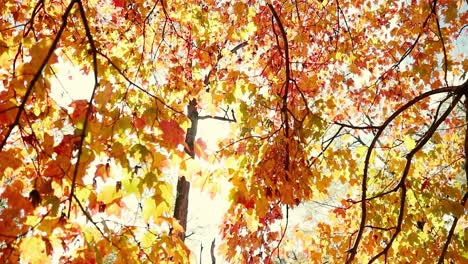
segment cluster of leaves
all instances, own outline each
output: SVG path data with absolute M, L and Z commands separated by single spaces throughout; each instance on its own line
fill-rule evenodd
M 464 38 L 467 15 L 465 1 L 289 1 L 229 1 L 49 0 L 25 1 L 5 0 L 0 10 L 0 76 L 3 81 L 0 90 L 0 260 L 8 262 L 45 262 L 58 258 L 62 262 L 188 262 L 190 252 L 178 235 L 183 228 L 171 217 L 175 190 L 169 172 L 174 168 L 193 181 L 204 181 L 215 191 L 218 178 L 225 177 L 232 185 L 228 210 L 221 231 L 224 238 L 221 253 L 229 261 L 240 263 L 270 263 L 291 253 L 290 247 L 282 247 L 283 240 L 292 240 L 306 258 L 314 261 L 331 260 L 335 262 L 372 261 L 405 262 L 443 260 L 466 261 L 466 215 L 468 156 L 467 130 L 468 88 L 464 73 L 468 70 L 466 55 L 458 52 L 457 41 Z M 191 125 L 183 110 L 194 97 L 201 109 L 211 115 L 227 105 L 235 111 L 236 120 L 229 139 L 219 142 L 220 150 L 213 154 L 203 153 L 204 143 L 196 140 L 195 154 L 199 157 L 192 161 L 184 151 L 185 129 Z M 51 84 L 64 75 L 66 64 L 95 79 L 90 98 L 65 103 L 55 96 Z M 333 196 L 328 217 L 300 227 L 300 235 L 287 234 L 289 209 L 303 203 L 323 200 Z M 213 171 L 200 169 L 200 157 L 210 162 L 225 161 L 224 169 Z

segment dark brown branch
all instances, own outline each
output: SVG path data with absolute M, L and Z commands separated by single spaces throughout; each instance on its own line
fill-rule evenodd
M 107 236 L 104 233 L 98 225 L 93 219 L 89 213 L 83 206 L 81 202 L 76 196 L 77 195 L 73 195 L 73 197 L 81 210 L 85 216 L 87 220 L 91 222 L 101 235 L 101 236 L 116 248 L 120 250 L 120 248 Z
M 79 171 L 79 167 L 83 150 L 83 146 L 86 135 L 89 119 L 90 118 L 93 106 L 92 106 L 96 91 L 99 84 L 98 81 L 97 51 L 93 37 L 90 30 L 85 11 L 83 5 L 81 1 L 77 1 L 79 8 L 81 19 L 85 29 L 85 33 L 90 45 L 92 54 L 94 75 L 94 85 L 91 97 L 88 103 L 88 107 L 85 116 L 82 132 L 79 143 L 78 148 L 77 160 L 75 166 L 71 185 L 71 189 L 69 197 L 69 205 L 67 217 L 70 218 L 71 209 L 72 203 L 72 196 L 73 198 L 76 183 L 76 179 Z
M 200 116 L 199 115 L 198 120 L 210 119 L 221 120 L 219 121 L 233 122 L 233 123 L 237 122 L 237 121 L 234 115 L 233 115 L 232 119 L 228 117 L 212 116 Z
M 204 80 L 204 85 L 208 86 L 210 82 L 211 74 L 212 76 L 213 72 L 217 67 L 220 61 L 223 57 L 222 53 L 219 50 L 214 66 L 213 66 L 205 77 Z M 231 53 L 236 53 L 237 51 L 238 50 L 246 46 L 249 43 L 246 41 L 240 43 L 233 48 L 231 49 Z M 210 87 L 206 88 L 206 92 L 209 92 L 209 88 Z M 228 42 L 226 41 L 223 43 L 225 44 Z
M 203 245 L 201 242 L 200 247 L 200 251 L 199 255 L 200 259 L 199 258 L 199 263 L 202 264 L 202 257 L 203 249 Z
M 396 229 L 396 227 L 392 227 L 388 228 L 381 227 L 370 225 L 366 225 L 366 228 L 368 228 L 384 231 L 390 231 Z
M 281 111 L 283 115 L 283 120 L 285 137 L 289 139 L 289 129 L 288 110 L 287 112 L 288 107 L 288 103 L 289 87 L 291 79 L 290 65 L 289 50 L 287 35 L 286 31 L 280 18 L 274 8 L 272 4 L 268 3 L 268 6 L 280 30 L 283 43 L 284 54 L 285 62 L 285 78 L 284 89 L 285 87 L 284 93 L 282 97 L 282 107 Z M 287 142 L 285 148 L 287 157 L 285 160 L 285 171 L 289 171 L 289 146 Z
M 313 157 L 311 163 L 309 164 L 309 168 L 321 157 L 330 146 L 337 137 L 338 139 L 339 134 L 343 128 L 344 127 L 340 127 L 336 133 L 330 138 L 329 137 L 328 142 L 326 146 L 324 147 L 322 147 L 322 151 L 315 157 Z M 325 143 L 324 141 L 322 144 Z
M 346 17 L 341 7 L 340 8 L 339 0 L 336 0 L 337 10 L 338 23 L 338 27 L 340 27 L 339 22 L 339 16 L 340 12 L 342 14 L 346 29 L 346 30 L 348 33 L 350 39 L 352 50 L 354 49 L 354 42 Z
M 29 20 L 25 25 L 25 27 L 23 35 L 24 37 L 28 35 L 31 30 L 33 30 L 34 19 L 42 8 L 44 7 L 44 0 L 39 0 L 36 4 L 32 12 L 32 14 Z M 29 24 L 29 28 L 25 28 L 28 26 Z
M 198 126 L 198 122 L 199 118 L 197 108 L 197 103 L 196 99 L 192 99 L 187 107 L 187 117 L 190 119 L 191 123 L 191 127 L 188 128 L 186 133 L 185 142 L 187 146 L 185 148 L 186 153 L 192 157 L 193 158 L 195 157 L 194 144 L 197 132 Z
M 466 183 L 468 183 L 468 97 L 468 93 L 465 93 L 465 100 L 464 104 L 465 108 L 465 120 L 467 125 L 465 127 L 464 152 L 465 160 L 464 168 L 465 170 Z M 438 261 L 438 264 L 443 264 L 444 262 L 445 255 L 451 242 L 453 236 L 455 231 L 455 228 L 458 222 L 459 218 L 460 217 L 454 216 L 453 222 L 449 231 Z M 468 192 L 465 192 L 465 193 L 461 202 L 461 206 L 465 207 L 468 199 Z
M 215 246 L 215 240 L 214 238 L 211 244 L 210 251 L 210 252 L 212 263 L 212 264 L 216 264 L 216 260 L 214 252 Z
M 178 178 L 176 198 L 174 212 L 174 217 L 184 229 L 184 231 L 178 234 L 179 238 L 183 241 L 185 240 L 185 236 L 187 224 L 188 203 L 189 201 L 190 182 L 187 181 L 184 176 Z
M 283 97 L 283 107 L 287 107 L 287 99 L 289 91 L 289 83 L 291 80 L 290 64 L 289 51 L 288 41 L 286 32 L 280 18 L 276 12 L 273 6 L 269 3 L 267 5 L 272 13 L 275 20 L 280 30 L 282 39 L 283 41 L 283 45 L 285 61 L 285 89 Z M 287 126 L 287 121 L 286 124 Z
M 404 215 L 404 211 L 406 199 L 406 185 L 405 181 L 409 173 L 410 168 L 412 163 L 412 159 L 417 152 L 427 143 L 440 125 L 448 116 L 456 106 L 462 97 L 460 92 L 453 100 L 450 106 L 444 113 L 437 121 L 433 123 L 429 129 L 422 138 L 406 157 L 406 162 L 404 170 L 399 183 L 394 190 L 401 189 L 400 203 L 400 207 L 397 225 L 395 231 L 384 249 L 372 258 L 368 263 L 371 263 L 378 259 L 381 255 L 386 255 L 390 249 L 397 236 L 401 231 Z
M 378 129 L 381 127 L 377 126 L 370 125 L 368 126 L 357 126 L 350 124 L 346 124 L 338 122 L 333 122 L 333 124 L 348 128 L 355 129 L 363 129 L 361 130 L 369 129 L 376 130 L 374 129 Z
M 67 24 L 67 20 L 74 5 L 79 0 L 73 0 L 68 6 L 65 11 L 62 17 L 63 19 L 62 23 L 58 31 L 56 36 L 53 41 L 51 46 L 48 51 L 43 61 L 34 75 L 26 90 L 25 94 L 21 103 L 18 107 L 18 111 L 12 124 L 10 124 L 4 137 L 0 145 L 0 151 L 2 151 L 13 129 L 19 124 L 21 115 L 24 111 L 25 106 L 31 94 L 36 83 L 39 79 L 43 71 L 54 52 Z
M 395 68 L 402 63 L 407 56 L 409 56 L 413 49 L 415 48 L 419 41 L 423 33 L 424 32 L 420 32 L 416 38 L 413 43 L 405 52 L 400 59 L 392 68 L 393 69 Z M 429 13 L 425 19 L 421 28 L 424 29 L 429 21 L 429 19 L 431 16 L 431 15 L 435 14 L 437 0 L 433 0 L 431 8 L 431 12 Z
M 446 48 L 440 25 L 439 19 L 437 15 L 435 9 L 434 11 L 435 17 L 438 33 L 440 41 L 442 46 L 444 61 L 444 66 L 443 64 L 444 70 L 444 77 L 445 85 L 448 86 L 448 82 L 447 78 L 448 72 L 448 61 Z
M 235 53 L 240 49 L 246 46 L 248 43 L 249 42 L 245 41 L 240 43 L 239 44 L 232 49 L 231 48 L 231 53 Z
M 438 262 L 438 264 L 443 264 L 444 262 L 445 255 L 447 251 L 449 245 L 450 245 L 452 237 L 453 237 L 456 225 L 457 225 L 459 219 L 460 218 L 455 216 L 452 224 L 446 239 L 445 243 L 440 255 Z M 467 193 L 466 191 L 461 203 L 463 205 L 461 206 L 466 206 L 466 202 L 468 199 L 468 191 Z
M 380 136 L 392 121 L 403 112 L 417 103 L 422 100 L 436 94 L 452 92 L 457 92 L 460 94 L 456 97 L 459 101 L 462 92 L 468 88 L 468 81 L 461 85 L 441 88 L 429 91 L 414 98 L 394 112 L 380 127 L 372 141 L 367 152 L 364 165 L 364 169 L 361 190 L 361 218 L 359 230 L 356 237 L 355 242 L 352 248 L 348 250 L 349 254 L 346 263 L 351 263 L 354 259 L 357 253 L 357 249 L 361 240 L 366 225 L 367 211 L 366 203 L 367 199 L 367 186 L 368 172 L 370 164 L 370 160 L 372 152 Z M 415 148 L 422 147 L 430 137 L 427 137 L 422 139 Z M 403 191 L 404 179 L 402 175 L 402 179 L 396 188 L 402 188 L 402 193 L 407 190 Z M 435 127 L 433 133 L 438 126 L 435 122 L 431 127 Z M 408 163 L 404 170 L 409 170 Z M 408 155 L 411 158 L 414 154 Z M 443 121 L 441 116 L 439 120 Z M 429 134 L 429 130 L 426 134 L 426 136 Z
M 411 46 L 406 49 L 404 53 L 396 63 L 395 63 L 380 75 L 377 79 L 372 86 L 376 85 L 381 82 L 385 80 L 387 78 L 387 74 L 393 70 L 397 69 L 404 60 L 408 57 L 418 44 L 420 39 L 424 32 L 423 30 L 421 30 L 421 31 L 411 45 Z M 436 8 L 437 0 L 433 0 L 431 8 L 431 11 L 427 16 L 421 27 L 421 29 L 424 29 L 427 25 L 429 21 L 430 18 L 433 14 L 436 15 Z M 377 97 L 377 94 L 374 98 L 374 101 Z M 378 94 L 378 92 L 375 93 Z

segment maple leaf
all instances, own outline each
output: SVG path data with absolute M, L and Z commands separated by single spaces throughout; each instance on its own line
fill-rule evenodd
M 70 105 L 70 106 L 72 109 L 72 111 L 71 116 L 72 120 L 79 120 L 85 117 L 87 106 L 88 108 L 88 101 L 84 100 L 74 100 Z
M 49 258 L 46 253 L 47 252 L 46 247 L 46 245 L 42 239 L 37 237 L 28 237 L 30 238 L 25 238 L 22 242 L 20 246 L 21 258 L 26 261 L 30 263 L 35 264 L 46 263 L 50 261 Z
M 185 133 L 176 121 L 172 120 L 164 120 L 160 122 L 160 128 L 162 131 L 162 140 L 172 148 L 176 148 L 179 144 L 183 144 L 185 137 Z

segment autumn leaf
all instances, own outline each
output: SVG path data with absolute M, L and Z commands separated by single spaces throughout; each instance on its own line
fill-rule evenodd
M 195 142 L 194 147 L 195 155 L 203 159 L 207 159 L 207 154 L 205 153 L 206 149 L 206 144 L 203 140 L 202 138 L 198 138 Z
M 180 127 L 178 123 L 173 120 L 164 120 L 160 122 L 160 127 L 162 131 L 162 138 L 164 142 L 165 143 L 172 148 L 173 148 L 180 144 L 183 144 L 185 136 L 185 132 Z
M 74 100 L 70 105 L 70 106 L 72 110 L 71 116 L 72 120 L 79 120 L 84 121 L 80 119 L 82 119 L 85 117 L 86 111 L 88 107 L 88 102 L 85 100 Z
M 44 169 L 42 173 L 42 175 L 49 177 L 58 178 L 60 178 L 64 176 L 64 170 L 57 161 L 49 161 L 46 165 L 45 163 Z
M 114 5 L 117 7 L 123 8 L 125 5 L 125 0 L 113 0 Z
M 43 240 L 37 237 L 24 238 L 20 246 L 20 248 L 21 258 L 26 261 L 33 264 L 48 263 L 50 260 L 46 253 L 46 246 Z

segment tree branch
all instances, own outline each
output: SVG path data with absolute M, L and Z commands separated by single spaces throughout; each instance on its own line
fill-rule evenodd
M 465 108 L 465 119 L 466 123 L 465 132 L 464 147 L 465 165 L 464 163 L 465 170 L 466 184 L 468 184 L 468 93 L 465 93 L 465 100 L 464 104 Z M 455 228 L 458 222 L 459 218 L 460 217 L 454 216 L 453 222 L 449 231 L 438 261 L 438 264 L 443 264 L 444 262 L 445 255 L 447 251 L 449 245 L 454 234 Z M 468 199 L 468 192 L 465 192 L 465 193 L 460 204 L 464 207 L 465 207 L 466 203 Z
M 0 144 L 0 151 L 2 151 L 12 131 L 20 122 L 20 118 L 24 110 L 26 104 L 33 90 L 36 83 L 39 79 L 41 75 L 49 60 L 53 54 L 62 35 L 67 25 L 67 20 L 73 7 L 75 3 L 79 2 L 79 0 L 73 0 L 68 6 L 65 11 L 62 17 L 62 23 L 43 61 L 34 75 L 26 90 L 25 94 L 21 103 L 18 107 L 18 111 L 12 124 L 10 124 L 5 135 Z
M 367 202 L 367 182 L 371 155 L 379 138 L 389 124 L 403 112 L 420 101 L 433 95 L 443 93 L 453 92 L 458 94 L 452 103 L 451 107 L 455 107 L 456 103 L 460 100 L 461 94 L 468 89 L 468 80 L 464 84 L 460 85 L 441 88 L 429 91 L 414 98 L 398 109 L 380 126 L 370 145 L 365 158 L 364 169 L 361 190 L 361 217 L 359 230 L 356 237 L 355 242 L 352 248 L 348 250 L 349 254 L 346 263 L 351 263 L 354 259 L 357 253 L 357 249 L 361 240 L 366 225 L 367 213 L 366 200 Z M 434 123 L 424 137 L 407 157 L 407 163 L 405 167 L 405 171 L 400 181 L 395 190 L 395 191 L 399 188 L 403 189 L 401 199 L 405 198 L 405 187 L 403 187 L 405 174 L 407 170 L 409 171 L 408 159 L 418 150 L 430 139 L 429 132 L 432 131 L 431 135 L 449 113 L 447 110 L 439 120 L 440 122 Z M 399 219 L 402 217 L 402 211 L 401 209 Z M 398 227 L 395 233 L 399 232 Z M 400 204 L 404 207 L 404 202 Z
M 212 263 L 212 264 L 216 264 L 216 260 L 214 252 L 215 246 L 215 240 L 214 238 L 211 244 L 210 251 L 210 252 Z
M 435 132 L 440 125 L 448 116 L 453 110 L 456 106 L 462 97 L 462 93 L 459 93 L 453 100 L 451 104 L 447 109 L 437 121 L 433 123 L 429 129 L 422 138 L 406 157 L 406 162 L 404 170 L 399 183 L 396 188 L 395 192 L 398 188 L 401 189 L 400 206 L 400 210 L 397 224 L 395 232 L 392 236 L 390 240 L 387 244 L 385 248 L 371 259 L 368 263 L 372 263 L 384 254 L 386 255 L 400 231 L 402 226 L 404 215 L 404 210 L 406 198 L 406 185 L 405 181 L 409 173 L 410 168 L 412 163 L 412 159 L 417 152 L 426 144 Z
M 91 47 L 92 56 L 93 60 L 94 80 L 94 85 L 91 97 L 88 103 L 88 107 L 85 116 L 81 137 L 78 148 L 77 160 L 75 166 L 71 185 L 71 189 L 69 197 L 69 206 L 67 216 L 69 219 L 70 217 L 72 202 L 72 196 L 73 198 L 76 183 L 76 179 L 79 171 L 79 167 L 82 154 L 84 141 L 86 137 L 86 132 L 88 125 L 89 120 L 92 110 L 93 106 L 92 106 L 95 95 L 98 85 L 98 77 L 97 54 L 97 50 L 89 26 L 84 8 L 82 2 L 78 0 L 77 2 L 79 7 L 80 15 L 85 29 L 85 33 Z
M 285 137 L 289 139 L 289 132 L 288 109 L 288 105 L 289 86 L 291 79 L 290 65 L 289 50 L 287 35 L 286 31 L 284 27 L 280 18 L 274 8 L 272 4 L 268 3 L 268 6 L 280 30 L 283 43 L 284 54 L 285 60 L 285 78 L 284 89 L 285 87 L 284 93 L 282 97 L 282 106 L 281 111 L 283 114 L 283 120 Z M 285 170 L 288 171 L 289 169 L 289 145 L 287 140 L 286 143 L 286 154 L 287 158 L 285 160 Z

